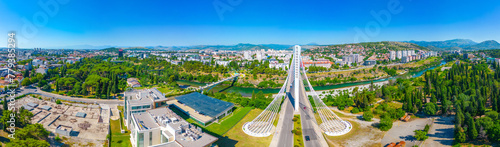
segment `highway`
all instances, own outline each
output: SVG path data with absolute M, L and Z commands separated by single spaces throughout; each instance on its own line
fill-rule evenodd
M 313 125 L 316 125 L 317 123 L 314 117 L 314 115 L 311 108 L 311 105 L 306 94 L 305 88 L 304 87 L 303 80 L 300 80 L 300 89 L 299 87 L 300 93 L 300 105 L 300 109 L 301 121 L 303 137 L 305 147 L 321 147 L 321 140 L 319 139 L 323 139 L 323 141 L 325 141 L 321 134 L 317 134 Z M 304 136 L 309 136 L 310 140 L 311 141 L 306 141 Z
M 281 110 L 282 112 L 283 110 L 284 114 L 282 118 L 281 116 L 279 121 L 283 121 L 283 123 L 282 124 L 277 126 L 277 132 L 274 134 L 277 135 L 278 140 L 276 146 L 281 147 L 289 147 L 293 146 L 293 141 L 294 137 L 292 132 L 293 128 L 293 120 L 292 122 L 293 116 L 293 110 L 294 112 L 293 106 L 290 100 L 288 98 L 283 102 L 283 106 Z
M 293 83 L 293 75 L 291 75 L 290 78 L 286 84 L 287 84 L 286 90 L 286 98 L 285 98 L 280 111 L 281 111 L 281 115 L 280 115 L 277 127 L 276 126 L 277 131 L 276 131 L 270 146 L 285 147 L 289 147 L 293 146 L 293 141 L 294 137 L 292 131 L 294 126 L 292 119 L 293 119 L 294 111 L 293 103 L 294 101 L 290 91 L 291 87 L 290 87 Z

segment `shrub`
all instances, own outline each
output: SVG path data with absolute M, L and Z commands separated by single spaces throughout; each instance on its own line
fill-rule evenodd
M 383 117 L 380 122 L 379 127 L 380 130 L 385 131 L 386 131 L 392 128 L 393 123 L 391 118 L 389 117 Z
M 352 109 L 351 112 L 351 113 L 355 113 L 353 114 L 358 113 L 359 113 L 359 109 L 356 107 Z
M 491 112 L 487 112 L 486 115 L 487 116 L 493 119 L 497 119 L 498 117 L 498 112 L 494 111 L 489 111 Z
M 363 113 L 363 119 L 366 121 L 371 121 L 373 117 L 373 115 L 371 111 L 367 111 Z
M 296 130 L 295 133 L 297 135 L 302 135 L 302 131 L 300 130 Z
M 63 103 L 59 100 L 56 100 L 56 104 L 61 104 Z
M 428 132 L 430 128 L 430 127 L 427 123 L 424 129 L 424 130 L 427 134 Z
M 427 133 L 427 132 L 420 130 L 415 130 L 415 132 L 414 130 L 415 134 L 414 136 L 417 140 L 422 141 L 426 140 L 428 138 Z
M 61 140 L 61 139 L 58 134 L 55 138 L 56 141 L 60 142 Z

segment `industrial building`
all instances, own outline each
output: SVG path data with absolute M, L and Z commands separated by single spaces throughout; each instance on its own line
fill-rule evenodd
M 235 104 L 217 99 L 201 94 L 197 92 L 192 93 L 176 97 L 176 101 L 174 101 L 172 105 L 203 125 L 206 125 L 212 122 L 218 122 L 218 120 L 232 113 L 232 110 Z

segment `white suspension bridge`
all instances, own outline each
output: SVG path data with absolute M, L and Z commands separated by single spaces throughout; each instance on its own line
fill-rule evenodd
M 244 124 L 242 129 L 247 134 L 256 137 L 267 137 L 274 133 L 277 133 L 274 123 L 276 121 L 276 117 L 280 110 L 283 100 L 289 99 L 294 101 L 294 113 L 298 112 L 302 106 L 299 103 L 301 92 L 300 87 L 301 73 L 302 73 L 309 88 L 315 107 L 316 111 L 319 115 L 321 122 L 312 121 L 318 125 L 322 132 L 329 136 L 338 136 L 346 134 L 351 130 L 352 126 L 348 121 L 345 121 L 338 117 L 332 110 L 328 108 L 314 90 L 307 77 L 305 69 L 301 63 L 300 46 L 296 45 L 294 48 L 294 52 L 291 66 L 295 66 L 288 71 L 288 75 L 284 84 L 277 95 L 275 95 L 273 101 L 268 105 L 264 111 L 253 120 Z M 291 87 L 287 92 L 287 86 L 293 87 L 293 96 L 291 92 L 288 96 L 286 93 L 292 91 Z M 289 121 L 283 123 L 294 123 Z M 305 98 L 306 101 L 309 98 Z

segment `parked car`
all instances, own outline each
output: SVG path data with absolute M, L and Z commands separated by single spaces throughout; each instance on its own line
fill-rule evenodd
M 305 140 L 308 141 L 310 141 L 310 137 L 309 136 L 305 136 Z

